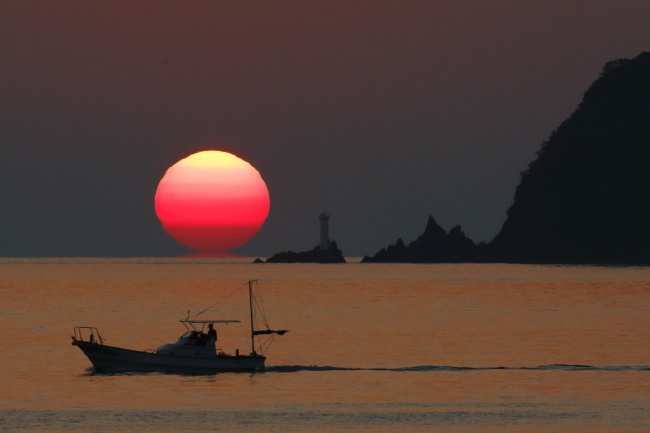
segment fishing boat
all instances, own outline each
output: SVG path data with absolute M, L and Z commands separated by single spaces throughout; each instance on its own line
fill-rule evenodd
M 71 345 L 79 347 L 88 358 L 97 373 L 154 372 L 197 374 L 209 374 L 221 372 L 246 372 L 264 370 L 266 357 L 263 353 L 276 335 L 283 335 L 287 330 L 273 330 L 269 327 L 259 295 L 254 289 L 255 279 L 247 283 L 250 313 L 251 351 L 247 354 L 240 354 L 238 348 L 234 354 L 229 354 L 217 347 L 217 334 L 215 326 L 242 322 L 235 319 L 204 319 L 199 316 L 211 309 L 214 305 L 193 316 L 189 312 L 186 318 L 180 321 L 187 331 L 174 343 L 165 344 L 157 349 L 149 351 L 139 351 L 107 345 L 97 328 L 89 326 L 75 326 Z M 265 329 L 258 329 L 259 315 L 263 319 Z M 260 336 L 267 336 L 264 342 L 259 341 Z M 227 297 L 247 286 L 244 285 Z

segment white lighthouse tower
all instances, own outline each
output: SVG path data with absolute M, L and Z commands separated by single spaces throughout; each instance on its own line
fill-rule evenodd
M 328 229 L 328 222 L 330 217 L 326 212 L 322 212 L 319 217 L 320 221 L 320 250 L 329 250 L 330 245 Z

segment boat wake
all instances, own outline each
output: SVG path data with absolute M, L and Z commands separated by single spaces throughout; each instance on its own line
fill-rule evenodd
M 367 368 L 324 366 L 311 365 L 309 366 L 298 365 L 268 366 L 264 368 L 263 372 L 270 372 L 287 373 L 307 371 L 319 372 L 334 371 L 380 371 L 403 372 L 459 372 L 493 370 L 538 370 L 561 371 L 650 371 L 650 365 L 622 366 L 600 366 L 565 364 L 552 364 L 529 367 L 508 367 L 504 366 L 492 367 L 471 367 L 441 366 L 429 365 L 408 367 L 390 368 Z

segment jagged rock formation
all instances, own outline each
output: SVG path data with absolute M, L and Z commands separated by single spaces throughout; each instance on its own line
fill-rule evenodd
M 600 77 L 587 91 L 582 102 L 575 111 L 551 136 L 522 176 L 506 220 L 500 232 L 489 246 L 489 259 L 510 262 L 547 263 L 650 264 L 650 53 L 643 53 L 634 59 L 619 59 L 606 64 Z
M 330 244 L 329 249 L 324 250 L 319 246 L 317 246 L 311 250 L 303 252 L 297 252 L 289 251 L 276 254 L 266 260 L 266 263 L 347 263 L 341 251 L 338 247 L 335 241 L 331 241 Z M 261 259 L 256 259 L 255 263 L 261 263 Z
M 364 256 L 361 263 L 378 262 L 436 263 L 445 262 L 454 263 L 474 261 L 476 253 L 476 247 L 473 241 L 467 238 L 459 225 L 455 226 L 447 234 L 437 223 L 430 215 L 424 233 L 407 246 L 400 237 L 395 244 L 381 250 L 371 257 Z

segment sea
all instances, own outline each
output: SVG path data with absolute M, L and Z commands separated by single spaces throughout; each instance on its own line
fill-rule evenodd
M 362 264 L 354 258 L 345 264 L 252 264 L 252 258 L 4 258 L 0 259 L 0 432 L 429 432 L 614 433 L 650 431 L 650 267 L 544 266 L 500 264 Z M 185 331 L 180 320 L 205 310 L 201 317 L 242 320 L 219 327 L 219 346 L 227 352 L 250 351 L 246 292 L 239 289 L 257 279 L 270 328 L 290 330 L 266 349 L 267 367 L 263 372 L 192 375 L 149 373 L 95 374 L 88 359 L 70 341 L 75 326 L 96 326 L 107 344 L 139 350 L 153 349 L 177 339 Z

